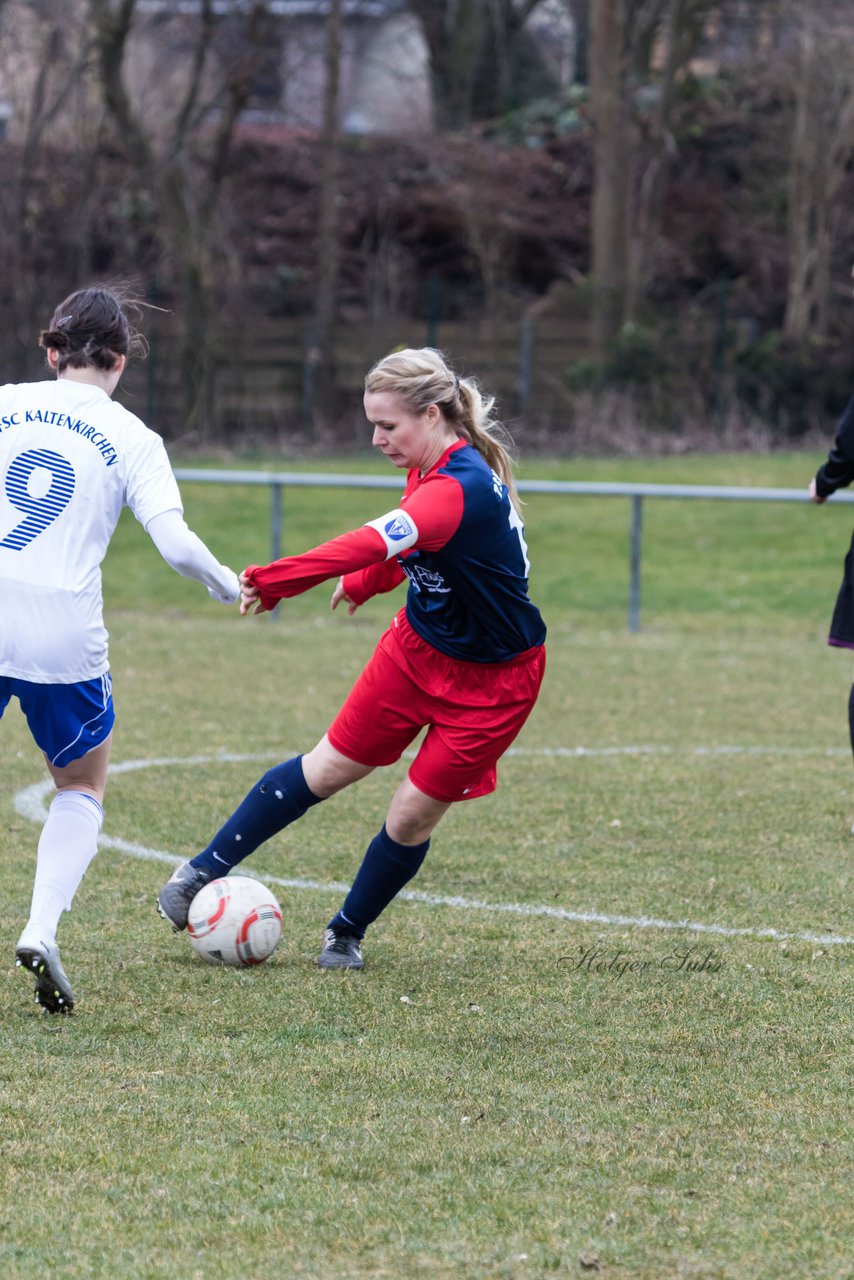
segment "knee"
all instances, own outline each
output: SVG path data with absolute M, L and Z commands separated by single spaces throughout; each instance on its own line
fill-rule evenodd
M 260 795 L 275 798 L 281 798 L 283 793 L 286 789 L 286 767 L 289 762 L 285 762 L 271 768 L 258 780 L 257 789 Z
M 386 830 L 391 838 L 401 844 L 419 844 L 429 839 L 441 818 L 450 806 L 449 802 L 439 801 L 429 796 L 414 785 L 407 776 L 401 784 L 393 798 L 386 817 Z
M 430 838 L 446 806 L 436 812 L 433 805 L 405 804 L 396 795 L 385 819 L 385 829 L 398 845 L 420 845 Z
M 391 839 L 398 843 L 405 845 L 418 845 L 429 839 L 436 824 L 436 818 L 431 815 L 420 814 L 411 810 L 407 812 L 392 808 L 386 818 L 386 830 Z
M 373 771 L 371 766 L 362 765 L 346 757 L 331 746 L 325 736 L 313 749 L 302 757 L 302 767 L 306 783 L 314 794 L 323 798 L 327 798 Z

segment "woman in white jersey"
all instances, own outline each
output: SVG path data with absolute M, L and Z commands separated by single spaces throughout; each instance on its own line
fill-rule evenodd
M 128 505 L 172 569 L 205 585 L 213 599 L 230 605 L 241 593 L 235 573 L 220 563 L 184 522 L 180 493 L 161 438 L 111 398 L 129 358 L 145 347 L 126 316 L 127 300 L 114 288 L 92 286 L 73 293 L 60 304 L 39 340 L 54 378 L 46 381 L 0 386 L 0 717 L 12 696 L 17 697 L 35 741 L 42 751 L 57 789 L 39 840 L 30 918 L 16 946 L 16 962 L 34 975 L 36 1002 L 48 1012 L 71 1012 L 75 1000 L 56 945 L 56 930 L 97 850 L 114 715 L 108 657 L 108 636 L 103 623 L 100 567 L 123 507 Z

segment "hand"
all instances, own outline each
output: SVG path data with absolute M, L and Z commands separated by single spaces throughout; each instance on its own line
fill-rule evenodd
M 245 570 L 239 575 L 240 595 L 240 615 L 245 616 L 255 606 L 253 612 L 257 614 L 264 611 L 263 606 L 260 601 L 260 592 L 246 576 Z
M 343 577 L 340 577 L 332 594 L 330 607 L 334 611 L 341 601 L 348 603 L 348 615 L 352 617 L 356 610 L 359 606 L 346 595 L 343 584 Z
M 810 482 L 809 489 L 809 496 L 812 501 L 817 504 L 822 504 L 826 502 L 826 497 L 819 495 L 817 491 L 815 478 L 813 477 Z

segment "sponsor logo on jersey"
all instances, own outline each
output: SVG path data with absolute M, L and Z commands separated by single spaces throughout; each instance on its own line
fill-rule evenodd
M 384 525 L 384 531 L 389 540 L 394 541 L 400 541 L 410 536 L 413 532 L 413 527 L 408 519 L 404 516 L 398 515 Z
M 429 569 L 417 563 L 411 562 L 411 558 L 399 558 L 399 563 L 409 578 L 415 591 L 419 592 L 423 591 L 435 594 L 448 594 L 451 589 L 441 574 L 435 570 Z

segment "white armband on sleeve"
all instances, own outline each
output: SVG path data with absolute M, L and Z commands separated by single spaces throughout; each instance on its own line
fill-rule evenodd
M 149 521 L 146 530 L 165 561 L 180 575 L 194 579 L 206 586 L 212 598 L 222 603 L 234 603 L 240 596 L 240 587 L 236 574 L 229 568 L 219 563 L 207 547 L 187 526 L 180 511 L 172 510 L 159 514 Z
M 371 527 L 379 533 L 387 548 L 386 560 L 413 547 L 418 539 L 418 530 L 412 518 L 402 509 L 396 509 L 379 518 L 366 523 L 366 527 Z

